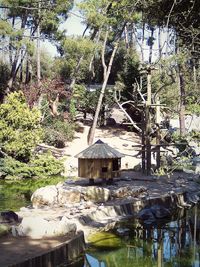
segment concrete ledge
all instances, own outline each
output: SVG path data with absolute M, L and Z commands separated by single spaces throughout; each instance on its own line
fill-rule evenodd
M 1 238 L 0 247 L 1 254 L 0 259 L 0 266 L 3 267 L 54 267 L 60 264 L 65 263 L 69 263 L 81 256 L 84 253 L 85 247 L 84 233 L 80 231 L 75 236 L 70 239 L 67 237 L 61 237 L 59 238 L 38 240 L 25 238 L 19 238 L 7 237 Z

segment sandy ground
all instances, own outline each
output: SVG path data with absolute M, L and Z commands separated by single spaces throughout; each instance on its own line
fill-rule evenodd
M 122 169 L 132 169 L 133 167 L 141 162 L 141 158 L 135 157 L 138 153 L 138 148 L 132 147 L 141 143 L 140 137 L 136 133 L 127 131 L 122 128 L 123 127 L 114 127 L 97 128 L 95 133 L 94 144 L 99 138 L 105 143 L 114 148 L 125 155 L 122 159 Z M 76 132 L 75 137 L 73 141 L 67 144 L 65 151 L 66 156 L 67 154 L 67 159 L 65 163 L 66 169 L 66 175 L 70 176 L 77 175 L 78 159 L 74 157 L 77 154 L 88 147 L 87 141 L 88 133 L 90 127 L 84 124 L 84 129 L 83 133 Z M 118 125 L 123 121 L 124 117 L 123 113 L 118 110 L 114 110 L 113 116 Z

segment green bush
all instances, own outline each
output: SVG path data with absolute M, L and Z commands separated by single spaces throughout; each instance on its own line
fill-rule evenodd
M 66 139 L 63 135 L 63 134 L 55 130 L 50 128 L 46 128 L 45 131 L 44 140 L 46 144 L 54 146 L 58 148 L 63 148 L 65 147 L 65 143 Z
M 67 141 L 71 141 L 73 139 L 75 130 L 75 123 L 71 122 L 68 122 L 64 121 L 60 118 L 53 118 L 51 119 L 50 119 L 44 123 L 45 134 L 44 137 L 44 142 L 50 145 L 52 145 L 56 147 L 61 148 L 65 146 L 65 142 Z
M 26 103 L 22 91 L 9 94 L 5 102 L 7 103 L 1 104 L 0 113 L 0 144 L 1 150 L 10 156 L 18 160 L 28 162 L 31 156 L 32 151 L 36 146 L 36 145 L 42 141 L 43 133 L 40 124 L 40 112 L 36 108 L 30 109 Z
M 59 175 L 64 171 L 64 166 L 63 161 L 55 158 L 51 153 L 52 152 L 46 152 L 46 153 L 38 155 L 35 156 L 30 162 L 30 166 L 32 171 L 32 175 L 38 177 L 38 178 Z
M 61 175 L 61 174 L 64 170 L 64 165 L 62 160 L 59 160 L 52 156 L 51 152 L 46 152 L 46 153 L 34 156 L 29 162 L 30 163 L 24 163 L 14 159 L 15 158 L 9 157 L 8 157 L 0 159 L 0 177 L 2 178 L 14 180 L 15 179 L 38 178 L 47 178 L 52 176 Z
M 21 162 L 11 157 L 7 157 L 5 158 L 1 158 L 0 161 L 0 176 L 1 178 L 5 178 L 5 176 L 8 180 L 10 178 L 13 179 L 20 179 L 27 178 L 31 177 L 32 174 L 30 168 L 28 164 Z

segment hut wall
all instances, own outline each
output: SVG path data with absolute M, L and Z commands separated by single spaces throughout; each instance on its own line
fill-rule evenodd
M 78 163 L 79 168 L 78 169 L 78 173 L 79 177 L 82 177 L 92 179 L 99 178 L 108 179 L 112 178 L 117 177 L 120 175 L 120 170 L 114 170 L 113 172 L 113 160 L 115 159 L 79 159 L 79 165 Z

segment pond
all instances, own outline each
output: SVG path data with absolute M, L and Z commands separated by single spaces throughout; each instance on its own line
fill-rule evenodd
M 22 207 L 26 206 L 30 204 L 30 199 L 32 194 L 36 189 L 47 185 L 56 184 L 60 181 L 62 181 L 67 178 L 59 177 L 52 177 L 47 179 L 41 180 L 37 179 L 33 180 L 34 179 L 18 180 L 14 181 L 10 180 L 5 180 L 7 181 L 0 180 L 0 213 L 1 211 L 10 210 L 17 211 Z
M 169 221 L 159 221 L 157 225 L 149 226 L 141 225 L 138 221 L 134 219 L 115 224 L 110 231 L 98 233 L 90 237 L 90 244 L 84 257 L 84 261 L 77 262 L 69 266 L 72 267 L 147 267 L 195 267 L 200 266 L 200 207 L 196 206 L 194 208 L 185 210 L 183 209 L 178 209 L 174 217 Z M 56 177 L 51 179 L 41 180 L 11 181 L 0 181 L 0 211 L 10 209 L 18 211 L 20 207 L 30 205 L 30 195 L 38 188 L 50 184 L 56 184 L 64 178 Z M 61 266 L 66 267 L 66 265 Z
M 147 226 L 141 225 L 137 220 L 131 220 L 120 224 L 118 223 L 114 228 L 107 232 L 98 233 L 90 238 L 91 243 L 85 256 L 85 263 L 75 263 L 72 267 L 155 267 L 170 267 L 174 266 L 179 267 L 200 267 L 200 208 L 196 206 L 192 209 L 188 210 L 178 210 L 176 216 L 167 222 L 160 221 L 157 225 L 151 226 Z

